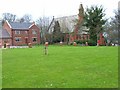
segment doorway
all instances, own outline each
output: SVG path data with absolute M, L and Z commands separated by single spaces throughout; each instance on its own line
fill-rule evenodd
M 28 38 L 25 38 L 25 42 L 28 46 Z

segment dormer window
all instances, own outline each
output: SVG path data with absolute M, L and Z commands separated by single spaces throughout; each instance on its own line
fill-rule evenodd
M 32 34 L 37 34 L 37 33 L 33 28 L 32 30 Z
M 15 31 L 15 34 L 20 34 L 20 31 Z

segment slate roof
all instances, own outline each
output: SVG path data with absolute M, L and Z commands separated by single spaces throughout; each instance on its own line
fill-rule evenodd
M 67 16 L 56 18 L 57 21 L 58 19 L 61 29 L 62 32 L 64 33 L 68 32 L 67 33 L 69 32 L 68 29 L 72 32 L 73 32 L 76 24 L 75 20 L 79 17 L 77 15 L 73 15 L 71 16 Z
M 78 15 L 73 15 L 71 16 L 67 16 L 56 18 L 55 17 L 54 21 L 51 21 L 52 25 L 50 25 L 49 31 L 52 32 L 53 32 L 55 23 L 55 21 L 58 21 L 60 25 L 60 30 L 61 28 L 62 33 L 66 33 L 73 32 L 75 30 L 75 26 L 77 22 L 75 21 L 78 19 Z M 88 34 L 89 29 L 84 26 L 81 26 L 81 27 L 78 33 L 81 34 Z
M 68 28 L 72 33 L 75 27 L 76 22 L 74 21 L 76 20 L 78 16 L 77 15 L 74 15 L 70 16 L 65 16 L 53 19 L 55 20 L 50 22 L 52 22 L 52 24 L 49 29 L 50 32 L 53 32 L 55 23 L 55 21 L 58 21 L 59 22 L 62 33 L 68 33 L 68 31 L 69 33 Z
M 21 22 L 9 22 L 10 25 L 12 29 L 20 30 L 18 29 L 22 30 L 26 30 L 27 29 L 28 30 L 33 23 L 29 23 L 23 22 L 19 23 Z
M 11 38 L 10 35 L 7 31 L 8 30 L 2 29 L 0 29 L 0 38 Z

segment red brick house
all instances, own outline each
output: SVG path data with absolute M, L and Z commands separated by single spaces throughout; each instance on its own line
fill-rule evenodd
M 11 46 L 11 37 L 9 33 L 6 31 L 8 30 L 2 29 L 0 31 L 0 49 L 3 45 L 4 46 L 5 43 L 9 43 Z
M 0 38 L 0 42 L 2 45 L 2 46 L 6 43 L 11 45 L 9 46 L 17 46 L 24 45 L 28 45 L 28 43 L 31 43 L 32 45 L 35 44 L 40 44 L 40 33 L 39 29 L 35 24 L 35 23 L 20 22 L 10 22 L 6 21 L 3 25 L 3 29 L 1 30 L 0 31 L 2 31 L 2 36 Z

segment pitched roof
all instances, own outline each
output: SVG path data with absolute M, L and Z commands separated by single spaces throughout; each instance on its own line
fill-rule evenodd
M 62 33 L 66 33 L 73 32 L 75 30 L 75 26 L 77 22 L 78 16 L 79 15 L 74 15 L 70 16 L 65 16 L 53 19 L 55 20 L 50 22 L 52 22 L 52 24 L 49 29 L 50 33 L 51 32 L 55 29 L 53 28 L 55 24 L 54 25 L 55 21 L 58 21 L 59 22 Z M 84 26 L 81 26 L 81 27 L 78 33 L 81 34 L 87 34 L 89 30 L 89 29 Z
M 25 30 L 30 28 L 33 24 L 34 23 L 21 22 L 9 22 L 10 25 L 12 29 L 16 29 Z
M 8 30 L 2 29 L 0 29 L 0 38 L 10 38 L 10 34 L 6 31 Z
M 61 31 L 64 33 L 69 32 L 68 29 L 72 32 L 73 32 L 76 24 L 76 21 L 75 20 L 79 17 L 77 15 L 73 15 L 71 16 L 67 16 L 56 18 L 57 21 L 58 19 L 61 29 Z
M 72 32 L 74 29 L 75 24 L 76 24 L 75 20 L 77 19 L 77 15 L 73 15 L 71 16 L 67 16 L 56 18 L 55 18 L 53 22 L 52 20 L 52 25 L 50 26 L 49 31 L 52 32 L 53 30 L 54 24 L 55 26 L 55 21 L 58 21 L 59 22 L 62 33 L 68 33 L 69 32 L 68 29 Z

